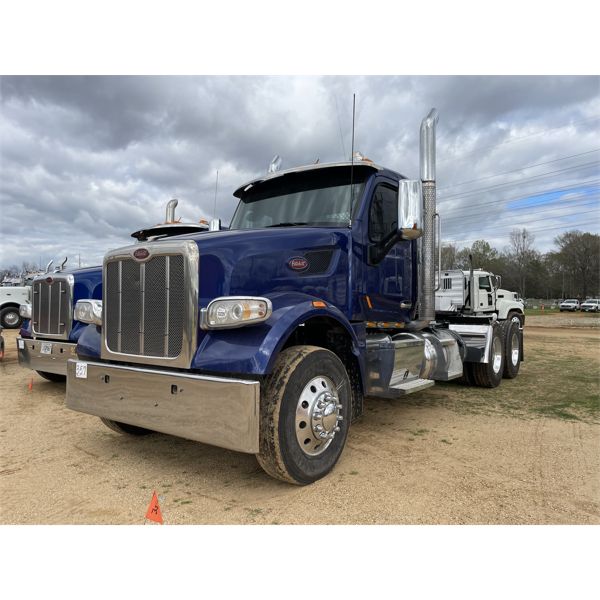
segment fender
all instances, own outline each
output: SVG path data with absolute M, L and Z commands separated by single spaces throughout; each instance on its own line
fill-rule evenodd
M 78 357 L 86 359 L 96 360 L 100 360 L 101 336 L 100 328 L 93 324 L 85 324 L 78 322 L 81 326 L 78 337 L 76 351 Z
M 267 322 L 258 325 L 235 329 L 208 331 L 202 340 L 192 362 L 192 369 L 216 372 L 252 375 L 265 375 L 271 372 L 278 353 L 297 326 L 313 317 L 324 316 L 334 319 L 347 331 L 353 341 L 353 354 L 357 357 L 364 382 L 364 347 L 366 342 L 360 340 L 357 333 L 343 313 L 338 308 L 329 305 L 325 308 L 315 308 L 312 302 L 320 299 L 303 293 L 284 292 L 267 296 L 273 303 L 273 313 Z

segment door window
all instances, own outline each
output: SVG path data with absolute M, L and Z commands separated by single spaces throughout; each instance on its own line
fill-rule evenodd
M 371 203 L 369 217 L 369 237 L 370 241 L 377 243 L 383 242 L 396 232 L 398 215 L 397 212 L 397 190 L 385 184 L 379 184 L 375 190 Z

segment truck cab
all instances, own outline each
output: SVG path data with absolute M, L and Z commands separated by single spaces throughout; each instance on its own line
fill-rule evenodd
M 416 181 L 361 157 L 342 163 L 309 165 L 281 171 L 275 169 L 238 187 L 233 194 L 240 200 L 228 230 L 191 233 L 110 250 L 103 259 L 103 302 L 81 300 L 76 306 L 77 319 L 89 323 L 77 342 L 77 358 L 67 364 L 67 407 L 97 416 L 114 431 L 138 436 L 159 431 L 255 455 L 263 469 L 272 476 L 299 486 L 314 482 L 334 468 L 346 441 L 351 422 L 362 415 L 365 396 L 396 398 L 428 388 L 437 382 L 461 378 L 467 383 L 492 388 L 505 377 L 516 377 L 522 357 L 522 328 L 510 319 L 500 323 L 492 312 L 435 314 L 435 247 L 441 236 L 436 232 L 435 177 L 435 110 L 421 125 L 421 179 Z
M 498 319 L 517 318 L 522 325 L 524 321 L 524 304 L 519 299 L 517 294 L 501 288 L 501 277 L 482 269 L 475 269 L 471 271 L 456 269 L 441 271 L 441 283 L 437 285 L 436 298 L 436 313 L 483 315 L 496 314 Z M 436 285 L 439 280 L 436 276 Z

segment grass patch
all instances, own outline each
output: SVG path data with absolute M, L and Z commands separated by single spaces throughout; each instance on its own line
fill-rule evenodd
M 545 417 L 569 421 L 579 421 L 589 423 L 600 423 L 600 362 L 598 352 L 598 338 L 582 332 L 582 336 L 566 338 L 552 335 L 530 341 L 525 337 L 525 359 L 517 378 L 512 380 L 504 379 L 498 388 L 490 389 L 466 386 L 453 382 L 438 382 L 435 387 L 407 397 L 402 402 L 408 405 L 423 407 L 440 406 L 461 414 L 493 414 L 524 419 Z M 409 442 L 417 438 L 424 439 L 425 429 L 407 430 Z M 573 354 L 585 350 L 581 355 Z

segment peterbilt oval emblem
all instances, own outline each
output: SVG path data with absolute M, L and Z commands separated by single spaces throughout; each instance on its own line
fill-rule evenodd
M 134 258 L 138 260 L 144 260 L 148 258 L 150 253 L 147 249 L 143 248 L 138 248 L 140 249 L 136 249 L 133 253 Z
M 54 280 L 53 279 L 52 277 L 47 277 L 45 280 L 46 283 L 51 284 L 52 284 Z
M 293 270 L 298 271 L 304 271 L 309 268 L 309 263 L 307 259 L 303 257 L 293 257 L 288 262 L 288 267 Z

